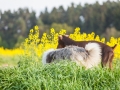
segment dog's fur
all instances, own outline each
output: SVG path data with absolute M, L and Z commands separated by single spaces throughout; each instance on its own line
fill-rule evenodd
M 58 44 L 57 48 L 64 48 L 66 46 L 70 45 L 74 45 L 85 48 L 85 45 L 91 42 L 92 43 L 96 43 L 100 45 L 102 53 L 101 57 L 102 57 L 101 63 L 102 67 L 106 66 L 107 62 L 109 62 L 109 68 L 112 69 L 112 61 L 114 56 L 114 52 L 113 52 L 115 48 L 117 45 L 116 45 L 112 47 L 109 46 L 101 42 L 95 41 L 75 41 L 71 39 L 70 39 L 68 35 L 67 36 L 65 35 L 60 35 L 58 38 Z
M 86 44 L 85 48 L 71 45 L 69 46 L 67 46 L 64 48 L 53 50 L 55 49 L 51 49 L 45 52 L 44 52 L 43 56 L 42 61 L 43 64 L 50 63 L 55 61 L 64 60 L 70 60 L 75 62 L 79 65 L 83 66 L 87 69 L 98 65 L 101 61 L 100 62 L 101 58 L 100 60 L 101 56 L 101 50 L 100 46 L 96 43 L 90 43 Z

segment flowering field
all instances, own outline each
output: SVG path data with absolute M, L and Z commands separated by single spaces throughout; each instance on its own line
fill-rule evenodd
M 109 69 L 99 67 L 91 70 L 86 70 L 82 67 L 81 66 L 77 66 L 75 63 L 66 61 L 54 64 L 42 65 L 41 63 L 41 59 L 42 53 L 46 50 L 50 48 L 56 48 L 57 45 L 58 35 L 62 35 L 66 34 L 66 30 L 62 30 L 58 33 L 56 33 L 54 29 L 51 29 L 50 34 L 46 34 L 45 32 L 41 38 L 39 38 L 39 30 L 38 26 L 35 26 L 35 28 L 30 30 L 30 34 L 29 35 L 21 45 L 20 48 L 10 50 L 8 49 L 0 48 L 0 90 L 55 90 L 53 89 L 60 90 L 110 90 L 120 90 L 120 42 L 120 38 L 117 38 L 111 37 L 110 41 L 108 42 L 105 41 L 105 38 L 101 38 L 93 32 L 91 34 L 81 33 L 80 32 L 80 28 L 76 28 L 74 33 L 70 35 L 70 39 L 71 38 L 78 41 L 87 40 L 96 40 L 107 44 L 111 46 L 113 46 L 116 44 L 118 44 L 114 52 L 115 52 L 114 62 L 113 63 L 114 69 L 113 71 L 109 71 Z M 10 67 L 8 69 L 8 66 L 12 66 Z
M 41 58 L 42 53 L 46 50 L 52 48 L 56 48 L 58 41 L 57 43 L 58 39 L 58 35 L 62 35 L 66 34 L 66 30 L 62 30 L 58 33 L 57 34 L 53 28 L 51 29 L 49 34 L 45 33 L 43 33 L 43 35 L 40 39 L 39 36 L 39 30 L 38 26 L 35 26 L 34 29 L 31 29 L 29 34 L 28 36 L 22 44 L 20 48 L 10 50 L 8 49 L 4 49 L 2 46 L 0 49 L 0 55 L 1 61 L 0 59 L 0 64 L 5 63 L 6 63 L 10 64 L 8 63 L 16 60 L 11 60 L 15 57 L 23 55 L 28 56 L 35 57 L 35 61 L 38 61 L 38 58 Z M 80 33 L 80 28 L 76 28 L 73 34 L 70 34 L 70 38 L 74 39 L 72 40 L 81 41 L 86 40 L 86 41 L 90 40 L 94 40 L 99 41 L 105 43 L 110 46 L 115 46 L 113 45 L 117 44 L 117 46 L 114 52 L 115 53 L 115 57 L 113 58 L 120 58 L 120 38 L 116 38 L 112 37 L 111 36 L 110 41 L 105 41 L 105 38 L 100 38 L 100 36 L 99 35 L 95 35 L 95 33 L 93 32 L 89 34 L 84 33 Z M 19 58 L 15 61 L 19 61 L 20 60 Z M 6 59 L 7 57 L 7 61 Z
M 25 52 L 23 50 L 19 48 L 15 49 L 5 49 L 2 47 L 0 47 L 0 67 L 3 66 L 13 66 L 17 64 L 20 59 L 19 56 L 23 54 Z

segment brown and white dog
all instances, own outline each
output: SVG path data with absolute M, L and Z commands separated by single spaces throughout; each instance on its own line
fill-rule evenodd
M 100 44 L 94 43 L 89 43 L 85 45 L 85 48 L 71 45 L 69 46 L 67 46 L 64 48 L 53 50 L 55 49 L 50 49 L 44 52 L 42 59 L 42 63 L 44 64 L 58 61 L 63 60 L 70 60 L 76 62 L 78 65 L 83 66 L 87 69 L 90 68 L 95 67 L 93 66 L 98 66 L 98 65 L 101 61 L 101 49 L 99 45 Z
M 58 44 L 57 48 L 63 48 L 69 45 L 74 45 L 85 48 L 86 44 L 91 43 L 89 42 L 94 43 L 96 43 L 100 45 L 102 54 L 101 57 L 102 61 L 101 59 L 101 63 L 102 67 L 106 66 L 107 63 L 109 63 L 109 68 L 112 69 L 112 61 L 114 56 L 114 52 L 113 52 L 115 48 L 117 45 L 116 45 L 112 47 L 109 46 L 101 42 L 95 41 L 75 41 L 71 39 L 70 39 L 68 35 L 60 35 L 58 38 Z

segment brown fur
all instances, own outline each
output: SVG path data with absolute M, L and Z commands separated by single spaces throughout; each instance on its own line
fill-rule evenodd
M 95 41 L 75 41 L 69 38 L 69 36 L 63 35 L 62 35 L 58 37 L 58 44 L 57 48 L 63 48 L 68 45 L 74 45 L 85 48 L 85 45 L 89 43 L 90 42 L 98 43 L 100 45 L 102 53 L 102 54 L 101 58 L 102 56 L 101 60 L 102 58 L 101 63 L 102 67 L 105 67 L 108 61 L 109 63 L 109 68 L 112 69 L 112 61 L 114 56 L 114 52 L 113 51 L 117 45 L 116 45 L 112 47 L 109 46 L 101 42 Z

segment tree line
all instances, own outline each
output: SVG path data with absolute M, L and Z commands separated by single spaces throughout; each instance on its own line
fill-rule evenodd
M 2 46 L 6 48 L 11 48 L 18 47 L 23 40 L 28 36 L 29 30 L 33 28 L 36 25 L 38 25 L 40 29 L 40 38 L 44 32 L 50 33 L 49 32 L 50 28 L 54 28 L 58 33 L 61 29 L 66 29 L 67 33 L 73 33 L 75 28 L 78 27 L 82 28 L 81 29 L 81 32 L 89 33 L 94 32 L 102 37 L 104 36 L 108 40 L 111 36 L 118 37 L 120 36 L 120 1 L 111 1 L 109 0 L 105 2 L 102 5 L 97 2 L 93 4 L 87 4 L 87 3 L 83 6 L 80 4 L 76 5 L 73 3 L 65 10 L 63 6 L 59 6 L 58 8 L 55 7 L 49 12 L 47 8 L 42 12 L 41 11 L 38 17 L 37 17 L 35 11 L 31 11 L 27 8 L 20 8 L 16 11 L 12 12 L 10 10 L 3 12 L 0 9 L 0 46 Z

